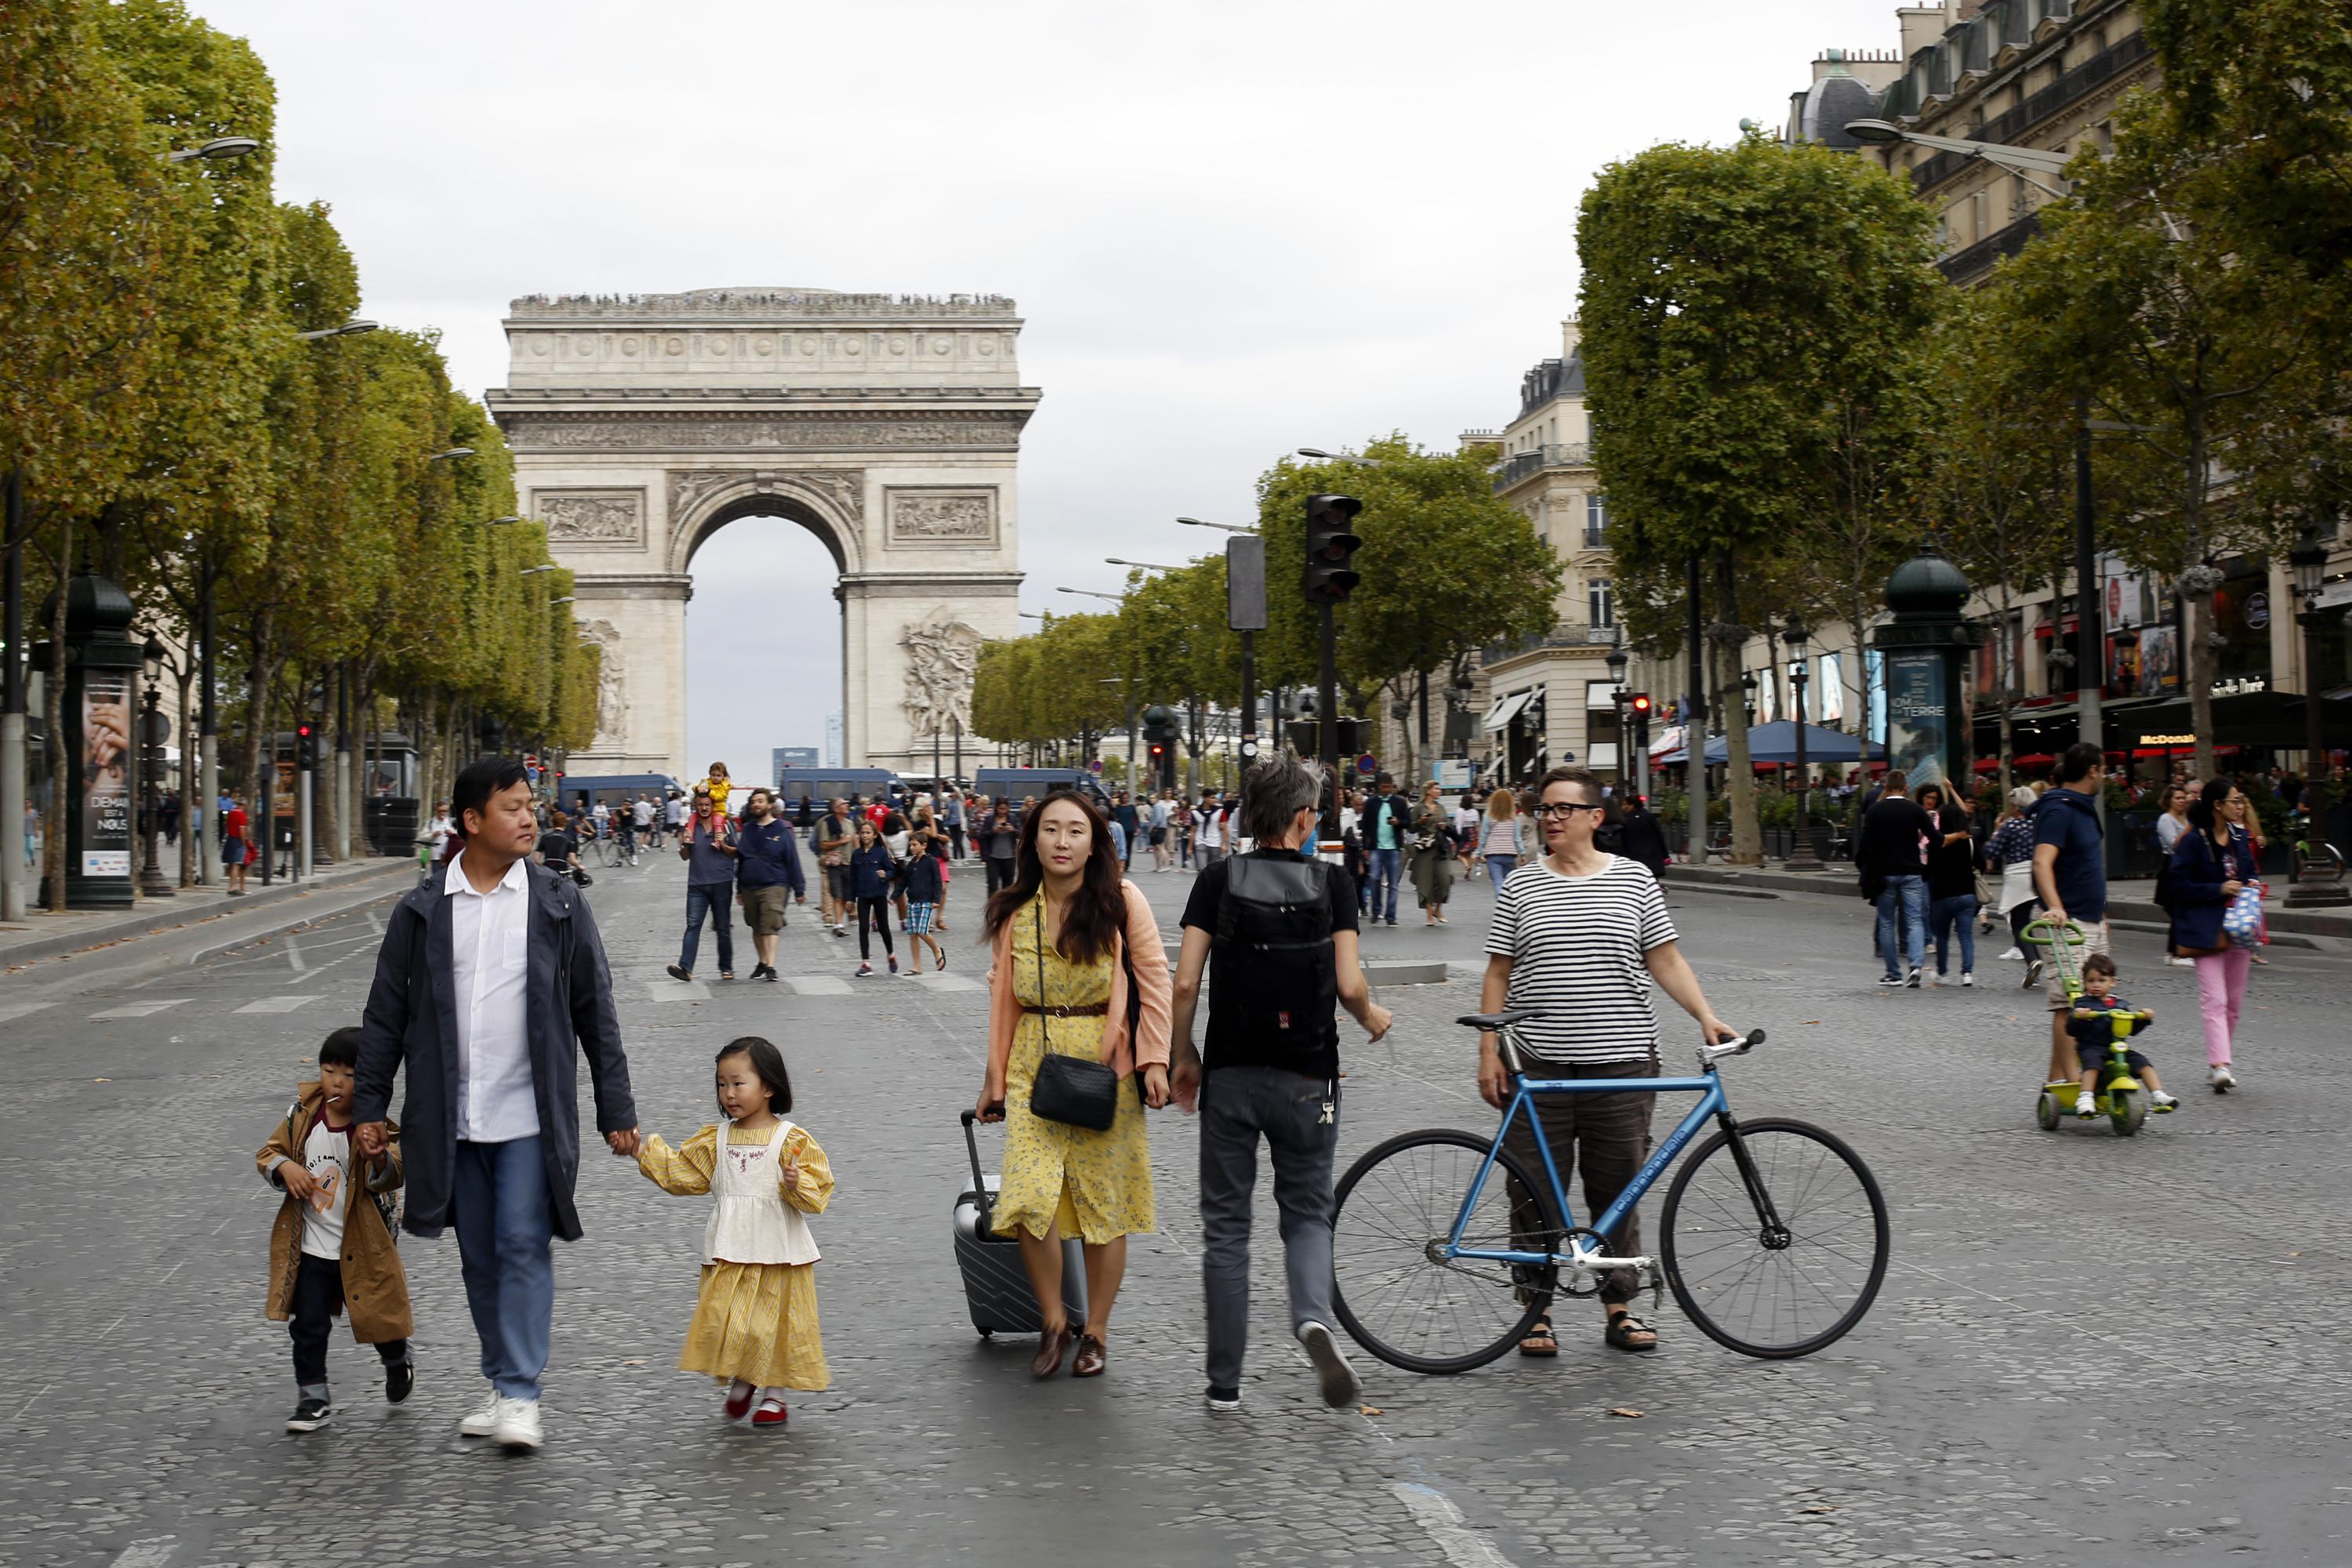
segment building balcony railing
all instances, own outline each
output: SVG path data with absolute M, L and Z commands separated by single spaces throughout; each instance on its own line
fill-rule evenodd
M 1590 447 L 1587 443 L 1546 444 L 1508 457 L 1496 471 L 1495 487 L 1497 492 L 1508 489 L 1533 474 L 1549 469 L 1586 468 L 1591 466 Z
M 2039 216 L 2029 214 L 2026 217 L 1971 245 L 1942 258 L 1937 265 L 1949 281 L 1958 285 L 1990 270 L 1998 261 L 2017 254 L 2039 231 Z
M 1563 622 L 1555 626 L 1549 633 L 1523 638 L 1517 642 L 1491 642 L 1480 650 L 1481 663 L 1490 665 L 1544 649 L 1589 648 L 1614 645 L 1618 636 L 1617 626 Z
M 2070 107 L 2105 83 L 2151 57 L 2152 51 L 2143 34 L 2135 31 L 1967 135 L 1968 140 L 1996 143 L 2019 144 L 2019 139 L 2031 128 Z M 1911 171 L 1915 192 L 1922 192 L 1956 175 L 1973 160 L 1969 154 L 1945 151 L 1923 162 Z M 1937 133 L 1950 133 L 1947 127 Z

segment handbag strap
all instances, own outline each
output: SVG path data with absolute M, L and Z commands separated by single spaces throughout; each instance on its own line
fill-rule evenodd
M 1035 908 L 1036 963 L 1039 989 L 1039 1002 L 1041 1009 L 1049 1007 L 1044 962 L 1045 941 L 1043 921 L 1043 913 L 1047 899 L 1041 885 Z M 1051 1055 L 1049 1012 L 1042 1011 L 1038 1014 L 1045 1055 Z

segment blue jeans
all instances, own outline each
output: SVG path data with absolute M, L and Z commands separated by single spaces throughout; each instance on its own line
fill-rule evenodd
M 1383 849 L 1374 848 L 1367 852 L 1368 871 L 1360 902 L 1369 918 L 1394 921 L 1401 866 L 1402 850 L 1394 848 Z M 1383 904 L 1383 888 L 1385 891 L 1385 908 Z
M 1979 904 L 1972 891 L 1935 900 L 1931 902 L 1927 920 L 1935 939 L 1937 975 L 1948 973 L 1948 942 L 1953 925 L 1957 922 L 1963 973 L 1972 972 L 1974 960 L 1974 924 Z
M 495 1142 L 457 1142 L 451 1204 L 468 1306 L 481 1348 L 480 1369 L 501 1396 L 536 1400 L 549 1353 L 554 1285 L 550 1195 L 540 1136 Z
M 702 925 L 707 912 L 715 926 L 719 970 L 726 973 L 733 971 L 731 914 L 733 887 L 731 883 L 689 883 L 688 889 L 687 922 L 678 966 L 691 972 L 698 957 Z
M 1485 858 L 1492 886 L 1498 891 L 1503 882 L 1516 867 L 1517 857 L 1510 855 L 1492 855 Z
M 1897 965 L 1898 940 L 1911 969 L 1921 969 L 1924 961 L 1927 900 L 1925 877 L 1917 875 L 1889 876 L 1877 900 L 1877 946 L 1890 976 L 1901 977 Z M 1899 940 L 1897 920 L 1899 905 L 1901 926 Z

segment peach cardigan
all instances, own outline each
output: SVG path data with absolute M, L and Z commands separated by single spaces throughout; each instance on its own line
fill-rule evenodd
M 1167 1065 L 1171 1056 L 1172 988 L 1160 931 L 1144 896 L 1135 883 L 1122 880 L 1128 915 L 1121 939 L 1141 994 L 1137 1042 L 1129 1041 L 1127 965 L 1114 963 L 1105 1029 L 1103 1059 L 1123 1077 L 1140 1063 Z M 1004 1076 L 1023 1009 L 1006 975 L 1013 944 L 1013 922 L 1009 922 L 995 936 L 989 981 L 991 991 L 988 1046 L 989 1070 L 995 1078 Z

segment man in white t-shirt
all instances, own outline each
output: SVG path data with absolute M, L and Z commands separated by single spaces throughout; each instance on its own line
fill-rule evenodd
M 641 793 L 631 805 L 629 809 L 633 825 L 637 835 L 646 840 L 648 848 L 656 849 L 659 847 L 658 837 L 655 831 L 656 813 L 650 801 Z
M 1218 860 L 1223 850 L 1224 836 L 1223 807 L 1217 791 L 1212 789 L 1204 792 L 1195 817 L 1194 847 L 1198 871 L 1204 872 Z
M 1585 767 L 1559 767 L 1540 781 L 1536 816 L 1545 854 L 1515 868 L 1496 893 L 1480 1011 L 1540 1007 L 1544 1015 L 1514 1026 L 1521 1044 L 1553 1077 L 1642 1079 L 1658 1077 L 1657 1024 L 1650 995 L 1654 981 L 1696 1021 L 1709 1044 L 1738 1037 L 1714 1016 L 1680 948 L 1658 881 L 1640 864 L 1597 849 L 1593 840 L 1604 809 L 1601 782 Z M 1541 1096 L 1531 1100 L 1563 1184 L 1580 1169 L 1587 1225 L 1615 1201 L 1649 1156 L 1654 1090 Z M 1654 1350 L 1658 1335 L 1628 1310 L 1641 1282 L 1637 1270 L 1623 1268 L 1609 1274 L 1598 1291 L 1607 1314 L 1606 1344 L 1624 1352 Z M 1502 1108 L 1513 1093 L 1494 1031 L 1481 1034 L 1478 1089 L 1488 1103 Z M 1506 1144 L 1532 1170 L 1544 1164 L 1524 1120 L 1515 1119 Z M 1555 1356 L 1559 1348 L 1547 1315 L 1519 1345 L 1524 1355 Z M 1610 1239 L 1613 1255 L 1633 1257 L 1642 1249 L 1637 1215 L 1630 1214 Z M 1530 1203 L 1515 1206 L 1514 1229 L 1531 1247 L 1545 1221 Z

